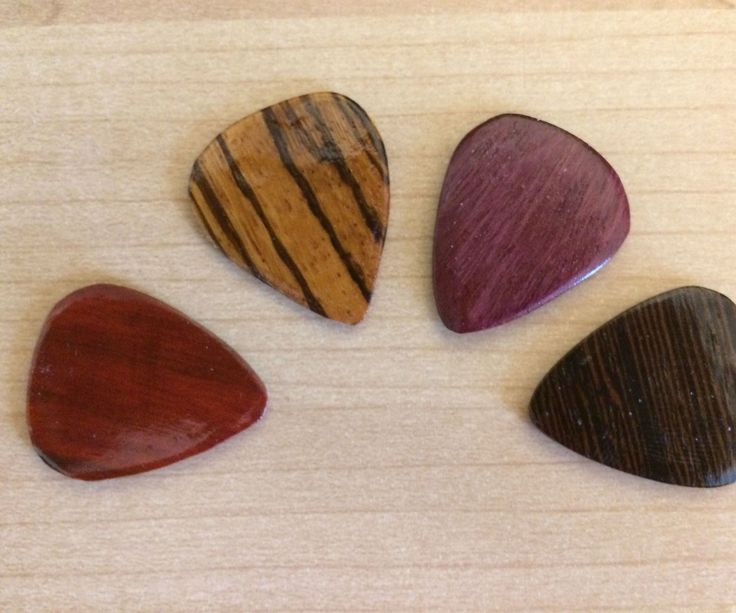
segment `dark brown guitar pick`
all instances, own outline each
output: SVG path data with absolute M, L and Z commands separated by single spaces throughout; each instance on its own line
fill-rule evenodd
M 261 280 L 320 315 L 354 325 L 363 318 L 371 298 L 384 241 L 389 209 L 389 180 L 385 150 L 377 130 L 362 108 L 350 99 L 336 93 L 315 93 L 283 101 L 242 119 L 216 137 L 194 163 L 189 190 L 201 218 L 211 237 L 228 257 Z
M 231 348 L 199 325 L 167 305 L 144 294 L 114 285 L 95 285 L 74 292 L 57 304 L 48 316 L 36 348 L 29 382 L 27 418 L 32 444 L 48 465 L 68 476 L 86 480 L 104 479 L 155 469 L 203 451 L 250 426 L 264 413 L 267 392 L 256 374 Z
M 714 291 L 698 287 L 684 287 L 656 296 L 633 307 L 607 323 L 578 344 L 547 374 L 534 393 L 530 406 L 531 419 L 543 432 L 574 451 L 609 466 L 644 477 L 673 484 L 700 487 L 720 486 L 736 481 L 736 307 L 727 297 Z

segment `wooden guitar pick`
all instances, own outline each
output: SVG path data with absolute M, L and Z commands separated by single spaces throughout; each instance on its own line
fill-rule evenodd
M 384 241 L 389 209 L 389 179 L 385 150 L 377 130 L 362 108 L 347 97 L 334 93 L 315 93 L 283 101 L 242 119 L 216 137 L 194 163 L 190 181 L 190 193 L 203 222 L 213 240 L 229 258 L 261 280 L 320 315 L 354 325 L 363 318 L 371 298 Z
M 539 307 L 596 272 L 616 253 L 629 232 L 629 207 L 622 183 L 614 170 L 601 155 L 580 139 L 554 125 L 521 115 L 505 114 L 490 119 L 468 133 L 456 148 L 447 170 L 440 198 L 435 229 L 434 256 L 434 290 L 439 316 L 449 329 L 461 333 L 477 331 L 502 324 Z
M 59 302 L 50 312 L 36 347 L 29 383 L 27 416 L 32 444 L 49 466 L 71 477 L 87 480 L 105 479 L 155 469 L 203 451 L 253 424 L 264 413 L 267 392 L 258 377 L 236 353 L 215 336 L 169 306 L 142 293 L 112 285 L 95 285 L 76 291 Z
M 667 292 L 638 304 L 607 323 L 576 346 L 550 371 L 537 388 L 531 401 L 531 419 L 543 432 L 576 452 L 614 468 L 659 481 L 688 486 L 709 487 L 722 485 L 736 481 L 736 307 L 728 298 L 714 291 L 698 287 L 686 287 Z

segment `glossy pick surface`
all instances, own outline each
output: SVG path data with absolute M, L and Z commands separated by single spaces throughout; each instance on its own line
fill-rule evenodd
M 524 116 L 507 114 L 495 117 L 477 127 L 464 137 L 452 156 L 443 184 L 436 221 L 433 265 L 435 298 L 439 313 L 447 328 L 457 332 L 472 332 L 496 326 L 537 308 L 592 274 L 608 261 L 622 244 L 629 230 L 629 206 L 621 181 L 610 165 L 584 141 L 553 125 Z
M 532 421 L 546 434 L 571 449 L 596 461 L 633 474 L 673 484 L 702 487 L 720 486 L 736 480 L 736 307 L 728 298 L 714 291 L 697 287 L 685 287 L 656 296 L 629 309 L 600 328 L 571 350 L 546 376 L 535 391 L 530 408 Z
M 60 301 L 49 313 L 35 351 L 29 383 L 27 418 L 33 447 L 50 466 L 70 477 L 92 480 L 121 476 L 158 468 L 203 451 L 253 424 L 264 412 L 267 391 L 255 373 L 232 349 L 199 325 L 167 305 L 144 294 L 114 285 L 95 285 L 78 290 Z
M 194 164 L 190 182 L 190 194 L 211 237 L 228 257 L 261 280 L 320 315 L 354 325 L 363 318 L 371 297 L 384 242 L 389 209 L 389 177 L 384 147 L 377 130 L 360 105 L 336 93 L 316 93 L 287 100 L 250 115 L 224 130 L 204 151 Z

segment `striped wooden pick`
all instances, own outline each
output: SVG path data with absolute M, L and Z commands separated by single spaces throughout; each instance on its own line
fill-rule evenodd
M 234 262 L 280 292 L 322 316 L 354 325 L 364 317 L 372 294 L 385 237 L 389 208 L 389 178 L 385 149 L 379 133 L 361 106 L 341 94 L 322 92 L 292 98 L 245 117 L 218 135 L 195 161 L 190 178 L 189 191 L 207 231 L 218 246 Z
M 736 306 L 726 296 L 705 288 L 684 287 L 661 294 L 632 307 L 591 334 L 568 353 L 542 380 L 531 401 L 531 420 L 547 435 L 580 454 L 617 469 L 659 481 L 687 486 L 710 487 L 736 482 Z

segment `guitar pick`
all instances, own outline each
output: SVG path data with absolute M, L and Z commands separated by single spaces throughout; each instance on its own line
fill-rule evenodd
M 350 99 L 335 93 L 315 93 L 286 100 L 243 118 L 216 137 L 196 160 L 191 174 L 189 190 L 201 218 L 212 239 L 231 260 L 283 294 L 323 316 L 353 325 L 363 318 L 371 297 L 384 242 L 389 209 L 389 177 L 384 146 L 377 130 L 363 109 Z
M 698 287 L 684 287 L 656 296 L 633 307 L 607 323 L 578 344 L 547 374 L 534 393 L 530 407 L 531 419 L 544 433 L 578 453 L 609 466 L 637 475 L 673 484 L 701 487 L 720 486 L 736 480 L 736 307 L 728 298 L 714 291 Z
M 613 168 L 586 143 L 565 131 L 548 123 L 520 115 L 504 114 L 493 118 L 478 126 L 464 137 L 454 152 L 445 176 L 436 219 L 433 265 L 435 299 L 440 317 L 449 329 L 461 333 L 477 331 L 499 325 L 537 308 L 596 272 L 613 256 L 623 242 L 629 230 L 629 207 L 622 183 Z
M 204 451 L 253 424 L 264 413 L 267 392 L 258 377 L 235 352 L 207 330 L 160 301 L 133 290 L 112 285 L 93 285 L 72 293 L 58 303 L 48 315 L 36 348 L 29 381 L 27 419 L 32 445 L 49 466 L 70 477 L 87 480 L 105 479 L 151 470 Z

